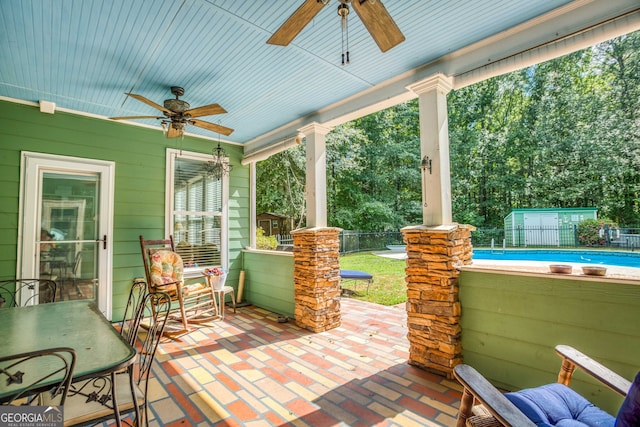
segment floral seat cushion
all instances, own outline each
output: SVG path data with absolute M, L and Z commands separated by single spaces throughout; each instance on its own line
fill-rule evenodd
M 162 287 L 163 291 L 171 293 L 176 291 L 176 286 L 178 283 L 183 284 L 183 262 L 181 256 L 175 252 L 167 250 L 160 250 L 151 255 L 151 279 L 153 287 Z M 202 282 L 183 286 L 183 294 L 186 295 L 207 288 Z
M 183 282 L 183 262 L 181 256 L 174 252 L 167 250 L 161 250 L 151 254 L 151 265 L 150 269 L 151 283 L 152 287 L 161 287 L 165 291 L 176 291 L 176 284 Z

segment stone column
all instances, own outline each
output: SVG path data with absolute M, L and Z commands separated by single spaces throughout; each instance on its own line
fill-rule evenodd
M 407 321 L 410 350 L 409 364 L 452 377 L 453 367 L 462 362 L 460 311 L 458 280 L 461 266 L 472 262 L 471 232 L 476 228 L 468 225 L 451 224 L 436 226 L 416 226 L 406 227 L 401 230 L 407 246 L 406 274 L 407 290 Z
M 294 311 L 296 326 L 315 332 L 320 332 L 335 328 L 341 325 L 340 304 L 340 285 L 339 238 L 340 228 L 323 227 L 299 229 L 292 231 L 294 246 L 293 254 L 294 262 L 294 292 L 295 306 Z

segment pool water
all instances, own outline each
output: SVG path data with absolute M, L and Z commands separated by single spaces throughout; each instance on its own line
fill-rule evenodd
M 505 250 L 473 249 L 473 259 L 484 260 L 515 260 L 580 263 L 609 265 L 613 266 L 630 267 L 640 268 L 640 252 L 608 252 L 600 251 L 556 250 Z

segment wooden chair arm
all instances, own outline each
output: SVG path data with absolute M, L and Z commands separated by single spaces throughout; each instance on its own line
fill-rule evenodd
M 460 408 L 457 427 L 463 427 L 471 414 L 472 407 L 474 403 L 474 399 L 482 403 L 489 412 L 501 423 L 505 426 L 526 427 L 535 427 L 535 424 L 531 421 L 495 387 L 472 367 L 461 363 L 454 368 L 454 374 L 457 379 L 463 386 L 464 390 Z
M 580 367 L 583 371 L 607 386 L 614 391 L 625 397 L 632 383 L 605 366 L 572 347 L 567 345 L 557 345 L 555 348 L 556 353 L 563 358 L 562 366 L 558 375 L 558 382 L 569 387 L 575 367 Z

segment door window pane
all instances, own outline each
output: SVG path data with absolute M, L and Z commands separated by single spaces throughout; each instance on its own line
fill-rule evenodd
M 53 172 L 44 172 L 42 178 L 40 248 L 40 277 L 53 279 L 58 285 L 58 300 L 95 298 L 95 283 L 97 279 L 97 242 L 96 235 L 98 227 L 98 199 L 99 175 L 69 174 Z

